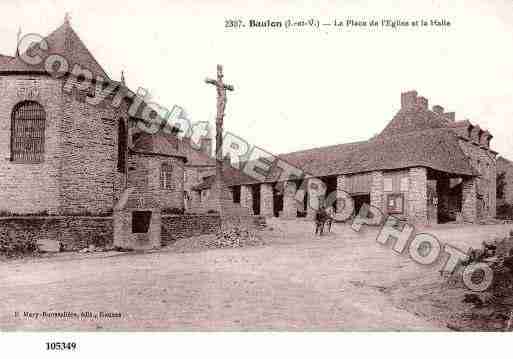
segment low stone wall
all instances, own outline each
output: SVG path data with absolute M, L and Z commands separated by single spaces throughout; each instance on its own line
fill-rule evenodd
M 0 238 L 7 238 L 11 240 L 53 240 L 61 242 L 66 250 L 79 250 L 87 247 L 91 244 L 104 244 L 108 246 L 113 245 L 113 217 L 48 216 L 44 217 L 28 216 L 26 217 L 0 217 Z M 183 215 L 162 215 L 161 224 L 162 245 L 168 244 L 176 240 L 203 234 L 215 233 L 219 230 L 221 223 L 220 216 L 216 214 L 187 214 Z
M 209 234 L 214 233 L 220 229 L 221 221 L 219 214 L 185 214 L 183 215 L 162 215 L 161 222 L 162 220 L 162 244 L 163 246 L 171 243 L 176 240 L 203 234 Z
M 86 247 L 92 244 L 99 244 L 103 243 L 109 246 L 113 241 L 113 223 L 111 217 L 52 216 L 42 217 L 29 216 L 27 217 L 0 217 L 0 238 L 6 237 L 12 240 L 55 240 L 61 242 L 66 250 L 78 250 Z

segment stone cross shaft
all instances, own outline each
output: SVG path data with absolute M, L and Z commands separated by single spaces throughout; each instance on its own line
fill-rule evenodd
M 217 65 L 217 80 L 207 78 L 205 81 L 208 84 L 215 85 L 217 92 L 217 103 L 216 126 L 216 178 L 219 184 L 222 184 L 222 164 L 223 166 L 222 150 L 223 122 L 226 105 L 227 100 L 226 91 L 234 91 L 234 87 L 231 85 L 223 83 L 223 69 L 222 65 Z

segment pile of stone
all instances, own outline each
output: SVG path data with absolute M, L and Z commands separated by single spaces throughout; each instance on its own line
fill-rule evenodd
M 202 251 L 207 249 L 228 248 L 254 247 L 264 245 L 265 243 L 255 231 L 244 226 L 240 225 L 227 228 L 219 231 L 215 234 L 210 234 L 181 239 L 180 239 L 166 247 L 170 250 L 180 253 Z
M 259 236 L 257 236 L 255 232 L 245 227 L 239 226 L 235 226 L 219 231 L 215 236 L 215 240 L 213 243 L 209 243 L 209 247 L 220 248 L 224 248 L 228 247 L 232 248 L 250 246 L 256 246 L 264 244 Z

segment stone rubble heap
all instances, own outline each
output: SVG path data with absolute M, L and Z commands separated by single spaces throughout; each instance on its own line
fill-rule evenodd
M 216 241 L 207 244 L 209 248 L 224 248 L 229 247 L 233 248 L 238 247 L 242 247 L 259 245 L 263 244 L 262 240 L 256 235 L 255 231 L 250 230 L 246 227 L 238 226 L 233 227 L 219 231 L 215 236 Z
M 238 225 L 240 226 L 233 226 L 219 231 L 215 234 L 210 234 L 181 239 L 170 245 L 167 248 L 173 251 L 181 253 L 208 250 L 206 249 L 229 248 L 235 248 L 261 246 L 265 244 L 262 238 L 258 234 L 258 232 L 245 226 Z

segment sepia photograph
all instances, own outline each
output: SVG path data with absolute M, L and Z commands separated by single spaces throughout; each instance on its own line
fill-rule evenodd
M 341 333 L 441 333 L 449 337 L 452 332 L 512 334 L 513 323 L 513 0 L 427 1 L 267 1 L 243 3 L 225 0 L 82 1 L 11 0 L 0 3 L 0 337 L 54 332 L 38 342 L 40 352 L 79 352 L 81 339 L 63 340 L 57 333 L 129 335 L 220 332 Z

